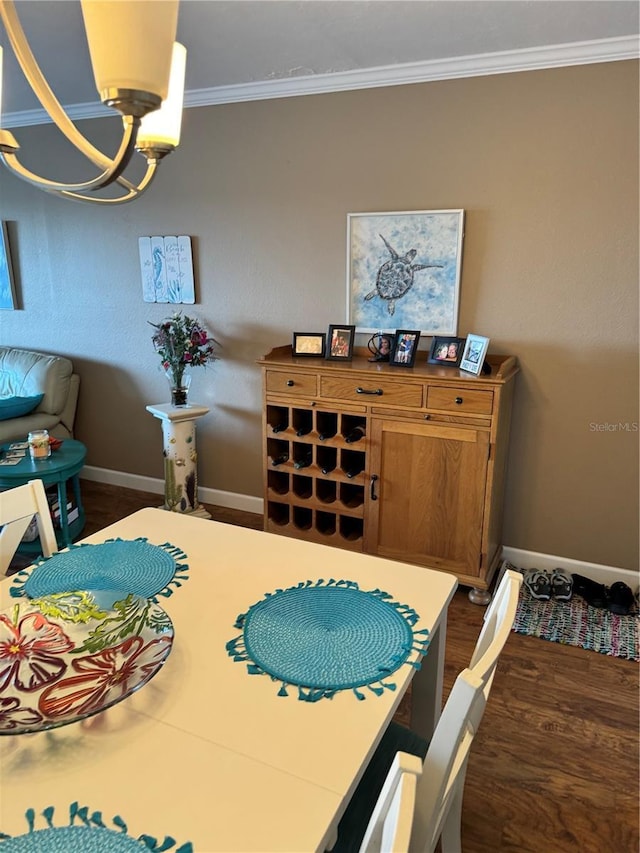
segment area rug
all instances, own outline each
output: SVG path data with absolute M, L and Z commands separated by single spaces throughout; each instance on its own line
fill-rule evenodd
M 637 614 L 622 616 L 613 614 L 606 610 L 589 606 L 583 598 L 575 595 L 568 603 L 555 600 L 541 601 L 533 599 L 523 585 L 521 591 L 513 630 L 519 633 L 598 652 L 607 655 L 636 661 L 640 661 L 640 621 Z

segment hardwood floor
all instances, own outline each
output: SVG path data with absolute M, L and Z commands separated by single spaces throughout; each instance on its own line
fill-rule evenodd
M 470 757 L 463 808 L 463 843 L 465 853 L 637 853 L 639 846 L 639 771 L 638 732 L 639 664 L 605 656 L 597 653 L 512 633 L 502 654 L 485 715 Z M 126 490 L 82 480 L 82 492 L 87 518 L 85 536 L 144 506 L 157 506 L 162 502 L 158 495 Z M 445 696 L 458 672 L 467 664 L 482 624 L 483 608 L 469 603 L 466 589 L 459 589 L 450 608 L 447 641 Z M 262 529 L 262 516 L 205 505 L 215 520 Z

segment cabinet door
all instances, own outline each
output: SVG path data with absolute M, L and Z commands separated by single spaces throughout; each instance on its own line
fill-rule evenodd
M 372 481 L 368 501 L 366 550 L 381 556 L 448 570 L 461 575 L 480 576 L 485 495 L 489 449 L 489 431 L 480 429 L 412 423 L 373 418 L 371 432 L 371 471 Z

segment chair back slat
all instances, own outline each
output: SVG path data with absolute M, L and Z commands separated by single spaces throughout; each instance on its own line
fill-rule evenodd
M 45 490 L 41 480 L 33 480 L 24 485 L 0 492 L 0 576 L 5 574 L 33 518 L 37 519 L 37 525 L 43 556 L 47 557 L 57 552 L 58 548 Z
M 475 732 L 470 721 L 477 708 L 485 706 L 484 682 L 471 670 L 465 669 L 457 677 L 432 738 L 423 767 L 423 772 L 417 785 L 414 821 L 409 849 L 419 851 L 433 851 L 441 834 L 453 800 L 463 783 L 470 750 Z
M 379 851 L 396 851 L 408 850 L 409 842 L 411 836 L 415 805 L 416 783 L 422 771 L 422 763 L 418 757 L 404 752 L 398 752 L 395 756 L 370 820 L 360 848 L 360 853 L 379 853 Z
M 484 623 L 472 655 L 469 666 L 486 681 L 492 677 L 500 654 L 512 629 L 517 607 L 520 590 L 523 582 L 523 576 L 519 573 L 512 570 L 506 570 L 484 615 Z

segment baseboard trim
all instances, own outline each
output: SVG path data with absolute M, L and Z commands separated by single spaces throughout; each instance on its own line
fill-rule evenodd
M 617 581 L 625 582 L 635 591 L 638 587 L 640 578 L 638 572 L 616 567 L 586 562 L 512 547 L 503 546 L 502 557 L 521 569 L 536 568 L 550 570 L 559 566 L 572 573 L 581 574 L 608 586 Z M 161 495 L 164 495 L 164 480 L 91 466 L 84 466 L 81 477 L 88 480 Z M 215 489 L 200 487 L 198 491 L 199 500 L 204 503 L 257 514 L 264 514 L 264 501 L 257 497 Z
M 579 574 L 608 586 L 620 580 L 630 586 L 635 592 L 638 587 L 639 579 L 638 572 L 617 567 L 585 562 L 568 558 L 504 546 L 502 552 L 503 558 L 521 569 L 538 568 L 544 570 L 550 570 L 559 567 L 573 574 Z
M 159 479 L 101 468 L 93 466 L 85 466 L 82 471 L 81 477 L 90 481 L 99 482 L 139 491 L 143 491 L 161 495 L 164 495 L 164 481 Z M 198 498 L 200 502 L 257 514 L 263 514 L 264 501 L 257 497 L 208 488 L 200 487 L 198 491 Z

